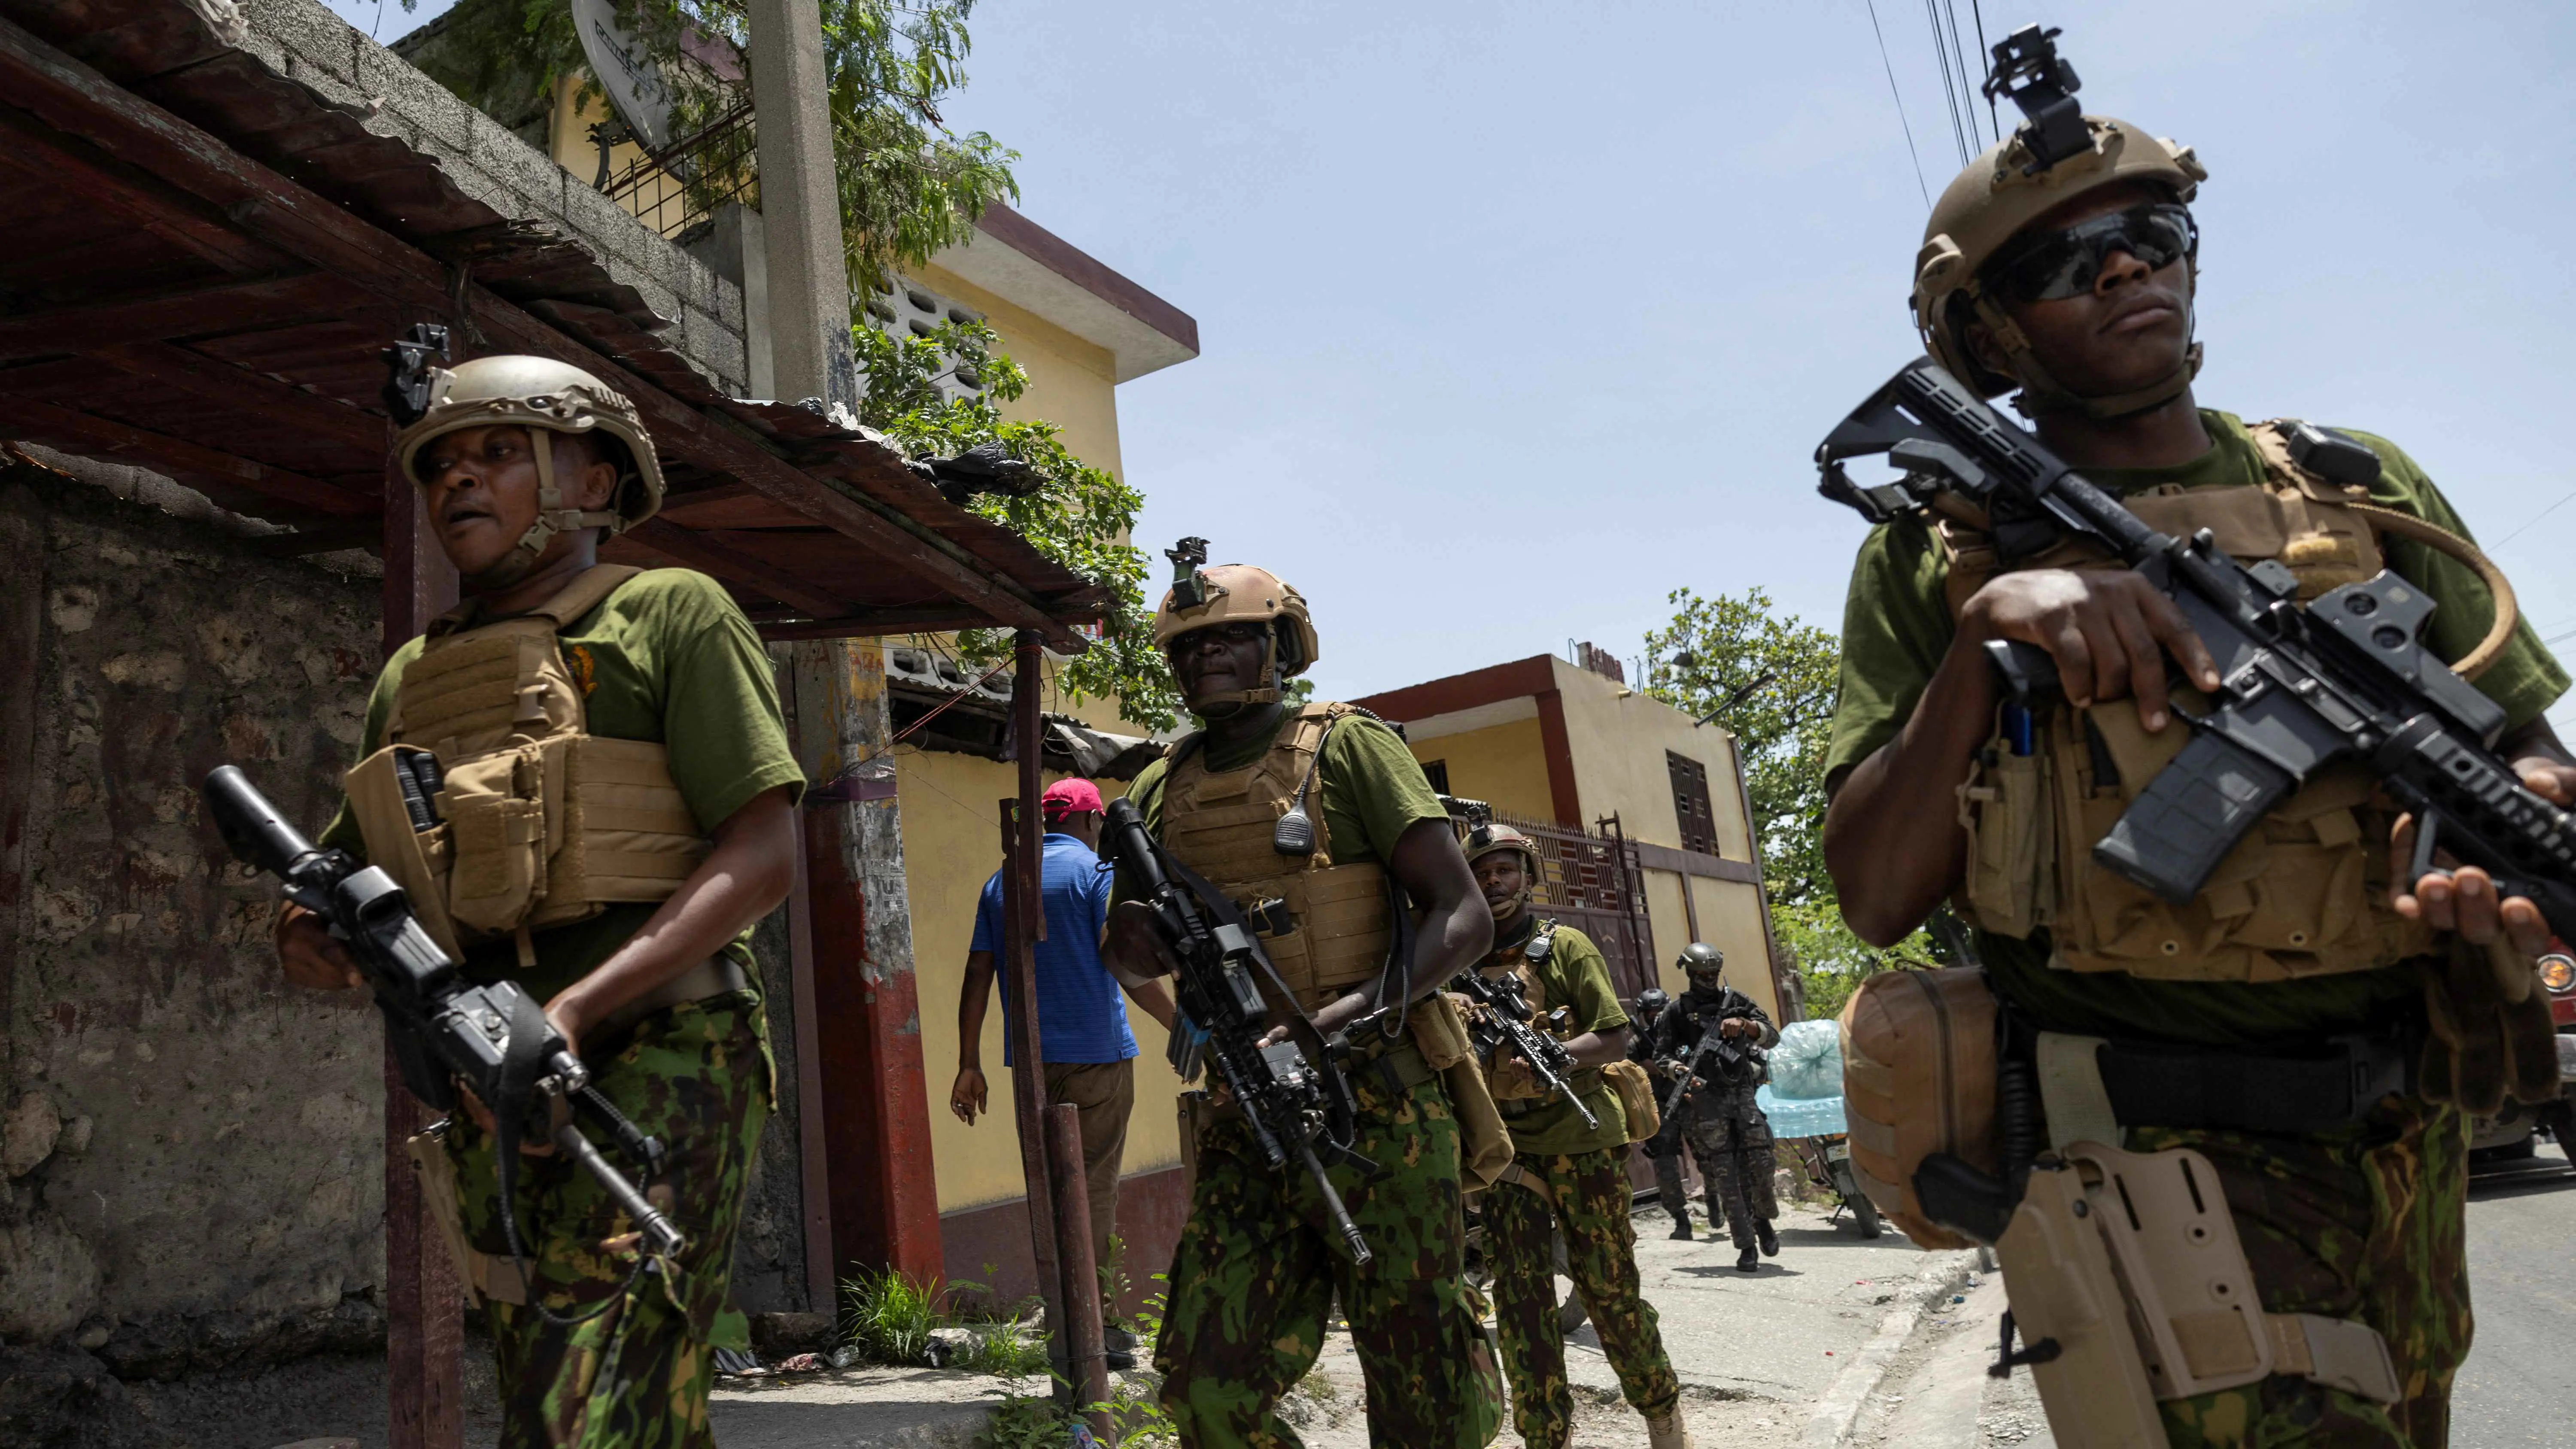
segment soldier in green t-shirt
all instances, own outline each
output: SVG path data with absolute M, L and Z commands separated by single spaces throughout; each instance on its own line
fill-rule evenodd
M 2133 1154 L 2189 1147 L 2213 1161 L 2270 1322 L 2385 1342 L 2395 1377 L 2294 1370 L 2286 1349 L 2267 1378 L 2160 1402 L 2171 1443 L 2441 1444 L 2450 1384 L 2470 1342 L 2463 1247 L 2465 1115 L 2556 1089 L 2547 1005 L 2524 964 L 2548 939 L 2537 910 L 2472 867 L 2411 877 L 2408 828 L 2360 770 L 2320 777 L 2266 820 L 2190 903 L 2163 903 L 2092 862 L 2088 847 L 2185 738 L 2177 716 L 2220 682 L 2175 605 L 2140 576 L 2073 549 L 2036 554 L 1972 511 L 1881 526 L 1860 549 L 1846 611 L 1841 692 L 1828 761 L 1825 849 L 1847 921 L 1864 940 L 1891 945 L 1952 896 L 1970 921 L 2016 1051 L 2043 1031 L 2109 1040 L 2041 1088 L 2057 1131 L 2102 1099 Z M 1916 265 L 1915 320 L 1938 361 L 1985 396 L 2014 390 L 2045 445 L 2170 534 L 2209 527 L 2226 552 L 2286 566 L 2304 599 L 2387 566 L 2438 601 L 2427 644 L 2457 661 L 2488 631 L 2496 604 L 2471 568 L 2441 547 L 2372 519 L 2360 503 L 2466 532 L 2437 489 L 2396 446 L 2356 433 L 2382 463 L 2365 495 L 2300 469 L 2280 433 L 2195 404 L 2197 228 L 2187 205 L 2206 173 L 2190 150 L 2067 105 L 2071 146 L 2026 126 L 1959 175 L 1935 207 Z M 2532 789 L 2562 804 L 2576 798 L 2576 767 L 2541 715 L 2569 680 L 2525 625 L 2487 649 L 2476 683 L 2509 717 L 2499 747 Z M 2035 644 L 2055 657 L 2067 700 L 2025 713 L 2002 698 L 1981 646 L 1996 639 Z M 2072 1079 L 2098 1062 L 2102 1087 Z
M 466 602 L 388 660 L 369 702 L 363 757 L 392 745 L 435 756 L 447 786 L 428 800 L 442 818 L 432 832 L 369 809 L 360 777 L 323 840 L 395 871 L 429 924 L 477 980 L 515 979 L 536 996 L 610 1102 L 664 1149 L 657 1163 L 618 1162 L 686 1236 L 676 1257 L 642 1257 L 632 1224 L 590 1177 L 538 1140 L 505 1175 L 482 1103 L 415 1143 L 431 1208 L 441 1216 L 467 1290 L 487 1312 L 506 1446 L 710 1446 L 706 1398 L 747 1174 L 774 1091 L 760 996 L 749 973 L 748 929 L 787 895 L 798 846 L 792 811 L 804 779 L 788 748 L 769 660 L 741 610 L 714 580 L 686 571 L 599 566 L 599 537 L 650 516 L 661 499 L 659 467 L 629 402 L 582 371 L 543 358 L 488 357 L 435 373 L 427 412 L 401 434 L 396 451 L 465 587 Z M 323 989 L 357 984 L 353 965 L 312 915 L 286 907 L 276 940 L 289 979 Z
M 1681 1449 L 1691 1443 L 1679 1409 L 1680 1387 L 1660 1338 L 1656 1311 L 1642 1299 L 1626 1169 L 1628 1132 L 1619 1094 L 1600 1069 L 1627 1058 L 1630 1028 L 1599 948 L 1579 930 L 1541 919 L 1528 906 L 1542 866 L 1528 836 L 1509 826 L 1488 824 L 1469 835 L 1468 858 L 1495 924 L 1493 949 L 1475 969 L 1485 976 L 1520 975 L 1523 999 L 1543 1025 L 1554 1016 L 1574 1069 L 1565 1086 L 1594 1118 L 1588 1125 L 1566 1093 L 1544 1089 L 1526 1061 L 1499 1048 L 1487 1066 L 1489 1086 L 1513 1138 L 1514 1163 L 1482 1198 L 1481 1214 L 1505 1366 L 1513 1390 L 1515 1427 L 1529 1449 L 1562 1449 L 1570 1443 L 1573 1404 L 1555 1295 L 1555 1247 L 1561 1234 L 1567 1271 L 1629 1403 L 1645 1417 L 1652 1449 Z
M 1354 1106 L 1353 1146 L 1376 1170 L 1334 1164 L 1328 1176 L 1371 1253 L 1359 1264 L 1297 1156 L 1273 1168 L 1221 1079 L 1184 1099 L 1192 1200 L 1169 1273 L 1170 1301 L 1155 1352 L 1163 1402 L 1186 1449 L 1296 1443 L 1275 1407 L 1316 1362 L 1337 1300 L 1365 1376 L 1371 1441 L 1417 1449 L 1483 1449 L 1501 1421 L 1500 1383 L 1465 1274 L 1461 1176 L 1473 1138 L 1418 1028 L 1438 987 L 1485 952 L 1492 928 L 1442 806 L 1400 737 L 1372 715 L 1342 703 L 1287 704 L 1281 686 L 1319 657 L 1319 640 L 1302 597 L 1269 571 L 1241 564 L 1199 568 L 1204 543 L 1185 540 L 1181 574 L 1154 621 L 1186 704 L 1206 725 L 1138 775 L 1128 791 L 1148 830 L 1174 860 L 1259 916 L 1258 929 L 1276 974 L 1264 987 L 1278 1041 L 1297 1013 L 1348 1049 L 1314 1066 L 1346 1076 Z M 1112 905 L 1105 962 L 1131 989 L 1178 966 L 1151 910 L 1131 899 Z M 1399 929 L 1397 888 L 1419 912 L 1412 932 Z M 1282 829 L 1291 810 L 1309 824 L 1303 832 Z

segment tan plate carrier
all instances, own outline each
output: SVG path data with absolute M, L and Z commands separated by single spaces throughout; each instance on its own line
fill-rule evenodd
M 1334 782 L 1316 764 L 1331 729 L 1354 715 L 1374 719 L 1353 705 L 1313 701 L 1296 709 L 1262 757 L 1236 770 L 1210 771 L 1195 740 L 1176 746 L 1160 798 L 1158 835 L 1172 855 L 1243 907 L 1274 898 L 1284 903 L 1286 930 L 1259 930 L 1263 946 L 1300 1009 L 1311 1013 L 1352 988 L 1377 979 L 1395 939 L 1387 875 L 1375 862 L 1335 863 L 1325 837 L 1310 856 L 1283 855 L 1273 847 L 1278 821 L 1295 803 L 1318 818 Z M 1461 1124 L 1462 1175 L 1469 1190 L 1491 1183 L 1512 1158 L 1509 1134 L 1489 1094 L 1455 1007 L 1443 993 L 1434 993 L 1409 1014 L 1412 1040 L 1393 1051 L 1418 1050 L 1427 1073 L 1440 1076 Z M 1184 1105 L 1185 1135 L 1207 1119 L 1207 1109 Z M 1311 777 L 1316 799 L 1307 801 L 1301 788 Z
M 378 750 L 349 772 L 343 783 L 370 859 L 404 887 L 426 928 L 453 957 L 466 945 L 515 938 L 522 968 L 535 964 L 531 932 L 586 919 L 615 902 L 659 902 L 672 895 L 710 851 L 703 830 L 671 777 L 663 743 L 596 736 L 586 730 L 586 666 L 577 677 L 559 646 L 557 631 L 588 614 L 643 570 L 603 564 L 583 573 L 564 591 L 529 613 L 476 626 L 469 603 L 435 621 L 420 655 L 406 669 Z M 418 833 L 406 808 L 394 760 L 404 750 L 434 754 L 445 784 L 433 803 L 441 823 Z

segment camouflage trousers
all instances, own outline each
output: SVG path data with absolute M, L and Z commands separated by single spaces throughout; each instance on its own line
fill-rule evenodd
M 1563 1449 L 1571 1437 L 1572 1399 L 1555 1296 L 1554 1243 L 1562 1232 L 1567 1269 L 1629 1403 L 1651 1420 L 1674 1408 L 1681 1391 L 1661 1340 L 1655 1310 L 1642 1299 L 1623 1148 L 1566 1155 L 1520 1155 L 1514 1163 L 1545 1189 L 1507 1178 L 1485 1193 L 1481 1209 L 1506 1372 L 1512 1386 L 1514 1425 L 1529 1449 Z
M 1409 1449 L 1483 1449 L 1501 1425 L 1500 1378 L 1464 1276 L 1459 1124 L 1437 1077 L 1396 1093 L 1365 1071 L 1354 1078 L 1359 1110 L 1356 1149 L 1382 1169 L 1372 1180 L 1345 1166 L 1328 1173 L 1373 1254 L 1367 1267 L 1355 1266 L 1310 1177 L 1292 1162 L 1285 1171 L 1269 1168 L 1240 1118 L 1207 1120 L 1196 1137 L 1191 1205 L 1169 1276 L 1170 1302 L 1155 1351 L 1155 1367 L 1165 1376 L 1160 1396 L 1185 1449 L 1293 1449 L 1302 1442 L 1273 1409 L 1317 1361 L 1337 1296 L 1364 1373 L 1371 1445 Z
M 747 990 L 650 1014 L 624 1038 L 584 1045 L 596 1086 L 638 1129 L 666 1145 L 664 1170 L 646 1183 L 638 1165 L 604 1141 L 604 1153 L 673 1219 L 687 1241 L 678 1259 L 639 1262 L 631 1222 L 590 1176 L 559 1155 L 521 1159 L 514 1196 L 516 1225 L 543 1308 L 570 1323 L 549 1322 L 536 1308 L 488 1302 L 484 1311 L 494 1341 L 504 1449 L 706 1449 L 714 1443 L 708 1419 L 714 1323 L 726 1300 L 736 1232 L 751 1164 L 774 1093 L 760 996 Z M 506 1262 L 493 1139 L 459 1113 L 449 1136 L 467 1234 L 477 1248 Z
M 1779 1214 L 1775 1194 L 1776 1163 L 1771 1130 L 1757 1111 L 1748 1119 L 1722 1117 L 1689 1119 L 1681 1132 L 1703 1177 L 1707 1216 L 1712 1227 L 1723 1217 L 1734 1245 L 1740 1249 L 1756 1244 L 1756 1223 L 1776 1220 Z
M 1653 1165 L 1659 1203 L 1670 1218 L 1678 1225 L 1688 1225 L 1690 1217 L 1684 1171 L 1686 1141 L 1677 1136 L 1659 1151 L 1647 1153 Z
M 2377 1329 L 2386 1340 L 2405 1397 L 2386 1408 L 2298 1377 L 2274 1376 L 2244 1387 L 2162 1404 L 2169 1442 L 2180 1449 L 2312 1446 L 2443 1449 L 2448 1441 L 2448 1401 L 2454 1376 L 2470 1349 L 2472 1322 L 2466 1278 L 2465 1222 L 2467 1129 L 2458 1109 L 2392 1095 L 2359 1125 L 2309 1137 L 2132 1127 L 2128 1147 L 2140 1153 L 2187 1146 L 2207 1156 L 2217 1168 L 2265 1310 L 2355 1319 Z

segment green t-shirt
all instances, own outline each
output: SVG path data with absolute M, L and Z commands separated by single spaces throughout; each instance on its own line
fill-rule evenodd
M 2420 989 L 2410 972 L 2378 971 L 2259 984 L 2148 981 L 2117 973 L 2075 973 L 2050 970 L 2045 931 L 2025 940 L 1978 933 L 1978 947 L 2000 989 L 2052 1028 L 2099 1034 L 2138 1035 L 2238 1046 L 2366 1024 L 2417 1001 Z M 1839 697 L 1826 764 L 1829 781 L 1890 741 L 1910 716 L 1950 645 L 1954 631 L 1944 593 L 1945 560 L 1938 542 L 1921 522 L 1909 518 L 1873 529 L 1858 553 L 1847 598 Z M 2425 590 L 2438 604 L 2425 641 L 2444 660 L 2458 659 L 2481 639 L 2493 621 L 2493 600 L 2473 571 L 2426 545 L 2390 536 L 2380 542 L 2392 570 Z M 2192 462 L 2163 468 L 2081 470 L 2088 479 L 2117 495 L 2174 483 L 2187 489 L 2260 483 L 2262 461 L 2247 427 L 2233 415 L 2205 409 L 2200 415 L 2215 445 Z M 2506 709 L 2510 730 L 2539 717 L 2567 689 L 2569 678 L 2525 620 L 2476 686 Z M 2382 438 L 2351 433 L 2379 454 L 2383 465 L 2372 502 L 2434 522 L 2465 538 L 2470 532 L 2435 485 L 2404 452 Z
M 693 571 L 668 567 L 641 573 L 557 636 L 568 667 L 584 691 L 588 730 L 597 736 L 664 743 L 672 778 L 703 830 L 710 831 L 756 797 L 782 785 L 801 793 L 805 777 L 787 742 L 771 664 L 751 623 L 715 579 Z M 541 1002 L 596 967 L 642 927 L 658 907 L 651 903 L 620 903 L 589 919 L 535 934 L 537 966 L 521 974 L 512 942 L 499 941 L 468 948 L 467 972 L 478 981 L 518 978 Z M 405 643 L 384 666 L 369 701 L 360 759 L 377 750 L 405 670 L 422 652 L 422 639 Z M 363 843 L 345 801 L 321 841 L 363 856 Z M 749 968 L 748 930 L 728 949 Z
M 1587 1127 L 1570 1101 L 1559 1095 L 1506 1120 L 1517 1156 L 1567 1155 L 1621 1147 L 1627 1140 L 1626 1125 L 1617 1090 L 1593 1067 L 1571 1074 L 1584 1104 L 1594 1115 L 1597 1125 Z M 1603 954 L 1587 936 L 1572 927 L 1559 926 L 1546 960 L 1533 968 L 1542 991 L 1531 1004 L 1543 1015 L 1561 1006 L 1570 1008 L 1574 1036 L 1626 1026 L 1629 1020 L 1615 992 Z M 1522 921 L 1502 934 L 1494 959 L 1516 967 L 1523 959 L 1521 950 L 1537 926 L 1536 918 L 1525 915 Z
M 1320 797 L 1320 808 L 1309 810 L 1320 825 L 1319 845 L 1337 865 L 1388 862 L 1398 838 L 1418 820 L 1447 820 L 1448 815 L 1409 749 L 1390 727 L 1369 717 L 1353 715 L 1336 722 L 1323 744 L 1314 794 Z M 1148 830 L 1159 838 L 1162 796 L 1170 768 L 1170 757 L 1147 765 L 1134 779 L 1125 798 L 1135 803 Z M 1204 768 L 1217 773 L 1250 767 L 1261 758 L 1294 714 L 1284 709 L 1274 729 L 1222 753 L 1202 747 Z

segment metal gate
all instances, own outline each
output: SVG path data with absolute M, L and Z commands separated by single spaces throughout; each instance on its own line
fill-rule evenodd
M 1492 818 L 1521 830 L 1537 844 L 1543 877 L 1534 890 L 1530 909 L 1583 932 L 1604 954 L 1618 996 L 1627 1001 L 1656 981 L 1654 945 L 1644 897 L 1641 865 L 1615 814 L 1600 818 L 1598 833 L 1497 813 Z

